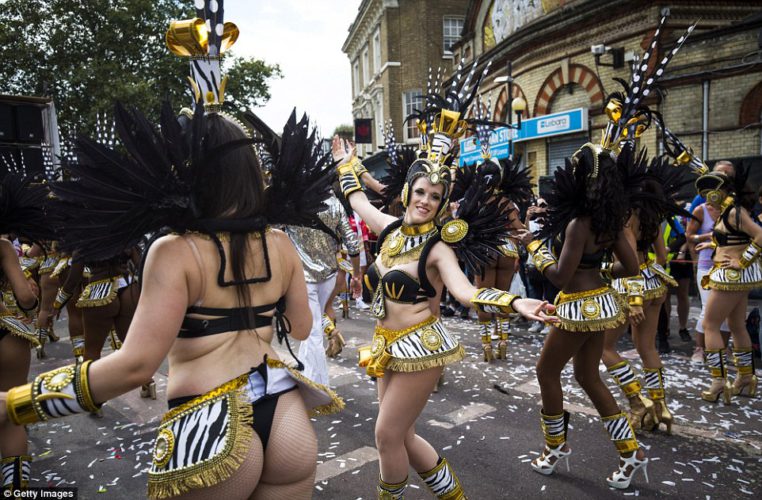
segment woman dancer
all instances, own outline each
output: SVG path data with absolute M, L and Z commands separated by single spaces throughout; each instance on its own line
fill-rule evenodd
M 532 462 L 533 470 L 543 474 L 552 474 L 561 459 L 568 460 L 571 450 L 566 443 L 569 413 L 563 410 L 563 397 L 560 378 L 564 366 L 574 357 L 575 377 L 594 404 L 620 455 L 619 468 L 606 479 L 611 488 L 628 488 L 636 471 L 642 469 L 645 476 L 648 459 L 640 448 L 626 414 L 622 413 L 598 372 L 604 341 L 603 331 L 619 327 L 626 322 L 625 305 L 616 291 L 602 282 L 600 264 L 605 254 L 612 251 L 618 260 L 609 270 L 609 279 L 633 276 L 639 273 L 638 259 L 624 229 L 629 210 L 624 181 L 638 159 L 633 142 L 650 125 L 652 113 L 642 103 L 692 30 L 693 25 L 663 57 L 648 76 L 648 64 L 634 64 L 629 86 L 623 80 L 624 93 L 614 93 L 607 98 L 605 110 L 609 120 L 599 145 L 586 144 L 556 174 L 553 193 L 548 199 L 549 207 L 547 220 L 537 239 L 527 246 L 538 270 L 561 290 L 556 299 L 558 326 L 551 328 L 538 361 L 537 372 L 543 402 L 542 424 L 546 445 L 542 455 Z M 642 305 L 642 285 L 636 281 L 628 282 L 628 301 L 635 306 Z M 643 60 L 649 60 L 659 43 L 666 16 L 662 18 Z M 551 249 L 543 245 L 542 238 L 552 238 Z
M 706 305 L 703 325 L 705 336 L 705 358 L 713 381 L 708 390 L 702 391 L 701 396 L 704 400 L 715 402 L 721 397 L 726 404 L 730 404 L 732 395 L 755 396 L 758 380 L 754 373 L 753 356 L 750 337 L 745 325 L 745 319 L 749 291 L 762 286 L 762 269 L 759 258 L 762 247 L 762 228 L 755 223 L 750 215 L 754 191 L 746 187 L 747 171 L 736 167 L 734 177 L 716 171 L 705 174 L 696 181 L 697 190 L 720 214 L 715 223 L 711 242 L 701 242 L 696 247 L 697 252 L 714 246 L 713 266 L 701 281 L 701 286 L 710 290 Z M 719 327 L 726 318 L 733 340 L 733 353 L 738 375 L 731 386 L 727 380 L 727 372 L 723 353 L 726 347 Z
M 53 238 L 53 232 L 44 215 L 43 206 L 48 194 L 47 186 L 30 184 L 30 179 L 16 174 L 7 174 L 0 184 L 0 234 L 14 233 L 25 238 L 40 241 Z M 30 347 L 40 347 L 39 339 L 26 322 L 19 319 L 0 303 L 0 392 L 26 382 L 30 365 Z M 24 488 L 28 486 L 32 460 L 28 453 L 27 433 L 24 427 L 12 425 L 0 419 L 0 490 Z M 17 309 L 24 314 L 33 312 L 38 304 L 36 285 L 24 275 L 15 248 L 9 240 L 0 237 L 0 277 L 12 291 Z
M 629 363 L 617 351 L 617 343 L 626 325 L 606 332 L 602 361 L 630 403 L 630 422 L 635 430 L 642 428 L 650 430 L 662 422 L 671 433 L 672 417 L 665 401 L 663 366 L 656 345 L 656 334 L 659 315 L 667 293 L 667 286 L 677 286 L 676 281 L 664 271 L 667 254 L 661 227 L 663 220 L 671 220 L 674 215 L 688 215 L 674 203 L 674 197 L 688 181 L 682 179 L 683 170 L 672 166 L 667 159 L 656 158 L 648 166 L 642 153 L 633 166 L 633 171 L 628 174 L 625 184 L 631 192 L 630 199 L 632 210 L 627 226 L 631 241 L 636 250 L 640 267 L 640 275 L 613 281 L 613 287 L 625 297 L 635 284 L 643 302 L 639 306 L 636 299 L 630 310 L 632 338 L 643 365 L 645 385 L 650 398 L 644 398 L 641 393 L 641 383 Z M 654 262 L 648 255 L 652 248 L 656 257 Z
M 472 100 L 481 76 L 471 90 L 468 86 L 477 68 L 476 63 L 464 81 L 460 67 L 454 83 L 444 98 L 429 90 L 425 110 L 415 117 L 422 132 L 419 155 L 407 172 L 401 198 L 406 213 L 399 219 L 383 213 L 370 204 L 361 187 L 356 172 L 359 162 L 351 153 L 347 155 L 338 138 L 334 139 L 335 157 L 344 157 L 338 171 L 342 190 L 352 206 L 379 237 L 379 255 L 365 275 L 363 293 L 371 304 L 371 312 L 378 320 L 371 347 L 360 354 L 369 375 L 378 377 L 379 409 L 375 431 L 380 465 L 379 498 L 392 499 L 403 498 L 411 465 L 437 498 L 458 499 L 465 498 L 461 484 L 447 461 L 431 445 L 415 432 L 415 424 L 445 365 L 463 359 L 464 349 L 447 331 L 438 319 L 439 299 L 443 285 L 461 302 L 489 313 L 519 312 L 535 319 L 546 319 L 542 314 L 543 302 L 518 298 L 498 289 L 475 289 L 459 268 L 456 252 L 472 267 L 497 255 L 503 234 L 502 226 L 491 222 L 507 222 L 495 199 L 489 204 L 483 176 L 479 177 L 459 209 L 460 218 L 439 228 L 435 220 L 447 210 L 450 191 L 450 147 L 465 125 L 461 118 Z M 494 228 L 484 234 L 484 225 L 473 217 L 476 212 Z M 489 254 L 468 253 L 469 248 L 489 248 Z
M 711 242 L 713 229 L 716 221 L 720 215 L 719 207 L 714 206 L 705 201 L 695 208 L 693 212 L 693 217 L 688 223 L 686 230 L 686 237 L 689 244 L 694 250 L 697 245 L 704 242 Z M 695 364 L 704 364 L 705 337 L 703 325 L 707 303 L 710 291 L 699 285 L 698 290 L 701 303 L 701 310 L 696 323 L 695 344 L 694 353 L 690 361 Z M 710 247 L 705 247 L 695 252 L 697 256 L 696 282 L 700 285 L 704 278 L 713 266 L 713 257 L 714 249 Z M 713 171 L 723 173 L 729 177 L 734 177 L 735 171 L 731 163 L 726 161 L 719 161 L 713 166 Z M 727 319 L 724 319 L 720 326 L 720 331 L 724 342 L 726 345 L 730 337 L 730 330 L 727 324 Z
M 117 127 L 128 157 L 88 140 L 79 141 L 81 165 L 75 167 L 78 180 L 53 187 L 61 201 L 56 212 L 70 215 L 67 233 L 82 260 L 104 261 L 135 245 L 140 236 L 166 226 L 177 233 L 159 238 L 148 250 L 140 300 L 122 350 L 101 359 L 61 368 L 38 376 L 32 384 L 12 389 L 7 395 L 8 418 L 20 425 L 69 414 L 95 411 L 106 401 L 148 381 L 166 356 L 169 360 L 168 394 L 170 410 L 164 417 L 155 444 L 148 491 L 149 497 L 220 498 L 248 498 L 253 494 L 273 498 L 309 498 L 312 492 L 316 458 L 316 440 L 306 410 L 329 412 L 340 408 L 342 403 L 279 360 L 271 345 L 274 319 L 281 339 L 290 327 L 294 338 L 305 339 L 311 324 L 302 269 L 294 247 L 283 233 L 270 229 L 268 224 L 313 224 L 327 190 L 331 173 L 309 129 L 307 116 L 298 122 L 293 114 L 283 132 L 282 144 L 267 140 L 268 155 L 272 163 L 272 184 L 265 194 L 258 158 L 242 126 L 212 111 L 205 117 L 201 102 L 184 133 L 167 104 L 162 112 L 161 134 L 156 132 L 145 117 L 117 106 Z M 211 442 L 229 442 L 224 449 L 197 443 L 186 436 L 205 432 Z M 92 200 L 100 200 L 103 213 L 92 219 Z M 97 161 L 109 157 L 108 167 Z

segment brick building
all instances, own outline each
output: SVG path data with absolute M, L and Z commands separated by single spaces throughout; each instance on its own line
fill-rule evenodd
M 445 75 L 451 72 L 453 57 L 450 47 L 459 39 L 465 18 L 468 0 L 363 0 L 341 50 L 347 54 L 352 70 L 352 110 L 354 118 L 369 118 L 373 120 L 373 144 L 358 145 L 359 153 L 367 158 L 383 146 L 383 126 L 387 120 L 392 120 L 397 141 L 416 142 L 418 131 L 414 123 L 403 126 L 403 119 L 422 104 L 429 67 L 442 68 Z
M 540 126 L 540 117 L 582 109 L 585 124 L 575 132 L 517 137 L 514 145 L 536 177 L 549 175 L 578 146 L 591 139 L 597 141 L 605 122 L 602 107 L 606 94 L 621 89 L 611 78 L 618 77 L 628 81 L 632 56 L 642 54 L 652 38 L 663 9 L 671 11 L 661 44 L 667 51 L 692 22 L 698 21 L 697 28 L 672 62 L 661 80 L 662 98 L 653 96 L 648 105 L 664 114 L 666 125 L 706 160 L 745 158 L 750 164 L 760 164 L 754 173 L 762 176 L 762 13 L 760 0 L 729 0 L 721 2 L 698 0 L 649 1 L 592 0 L 470 0 L 461 39 L 453 46 L 454 61 L 493 60 L 491 73 L 482 86 L 482 95 L 491 98 L 493 116 L 505 122 L 512 98 L 523 97 L 528 105 L 523 118 L 538 118 L 536 125 Z M 651 152 L 662 152 L 656 127 L 652 127 L 640 140 Z M 512 71 L 512 96 L 508 97 L 508 85 L 494 79 L 507 76 L 508 60 Z

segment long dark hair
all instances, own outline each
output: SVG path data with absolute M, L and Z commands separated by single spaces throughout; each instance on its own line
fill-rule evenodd
M 193 197 L 198 217 L 205 219 L 237 219 L 252 218 L 263 215 L 265 208 L 265 200 L 263 176 L 258 159 L 252 146 L 245 145 L 229 150 L 219 157 L 207 163 L 206 171 L 199 174 L 193 190 Z M 240 306 L 250 305 L 251 298 L 247 284 L 240 284 L 246 280 L 246 257 L 250 250 L 248 232 L 230 232 L 230 265 L 234 280 Z M 246 139 L 247 135 L 239 126 L 221 115 L 212 113 L 205 117 L 207 130 L 204 139 L 204 148 L 209 151 L 224 144 Z M 262 240 L 261 245 L 267 244 Z
M 596 244 L 608 244 L 616 240 L 619 233 L 625 225 L 629 214 L 627 199 L 621 176 L 621 171 L 617 165 L 616 160 L 605 150 L 597 154 L 597 161 L 595 157 L 596 153 L 590 148 L 582 148 L 579 152 L 576 175 L 584 175 L 588 177 L 587 188 L 585 195 L 583 213 L 591 217 L 591 230 L 596 236 Z M 597 162 L 598 167 L 597 177 L 590 178 L 591 170 Z M 627 150 L 623 150 L 622 154 L 632 154 Z M 621 157 L 618 161 L 627 161 Z

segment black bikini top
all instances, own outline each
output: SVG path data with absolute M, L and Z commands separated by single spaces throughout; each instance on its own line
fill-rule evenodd
M 233 331 L 237 331 L 270 326 L 274 318 L 282 322 L 285 309 L 285 300 L 282 296 L 276 303 L 252 307 L 230 308 L 218 308 L 195 306 L 189 306 L 178 334 L 178 338 L 195 338 Z M 203 318 L 189 317 L 188 314 L 199 314 L 216 317 L 213 318 Z M 274 309 L 275 313 L 271 316 L 262 314 Z
M 606 256 L 608 251 L 607 249 L 601 249 L 596 252 L 588 254 L 583 253 L 577 269 L 600 269 L 603 260 Z M 556 258 L 559 258 L 563 244 L 563 238 L 560 234 L 553 240 L 552 249 L 553 253 Z
M 429 297 L 434 297 L 433 290 L 425 290 L 418 279 L 403 271 L 395 269 L 389 271 L 380 279 L 385 299 L 403 303 L 415 304 L 427 301 Z M 363 300 L 370 301 L 379 284 L 379 275 L 375 261 L 367 270 L 363 280 Z
M 712 234 L 718 246 L 729 246 L 747 244 L 752 240 L 746 233 L 732 227 L 729 220 L 731 209 L 734 207 L 731 205 L 723 211 L 720 217 L 727 231 L 728 232 L 721 232 L 716 229 L 717 225 L 716 224 Z M 738 213 L 739 208 L 737 209 L 736 226 L 737 226 L 740 220 Z
M 436 296 L 436 292 L 428 280 L 426 273 L 426 261 L 430 251 L 439 238 L 433 237 L 425 244 L 418 261 L 418 279 L 403 271 L 396 269 L 388 271 L 381 279 L 375 261 L 370 265 L 363 280 L 363 300 L 371 302 L 380 280 L 385 298 L 396 302 L 414 304 L 426 301 L 428 298 Z M 379 253 L 386 238 L 403 223 L 401 218 L 385 228 L 379 235 L 376 245 L 376 249 Z

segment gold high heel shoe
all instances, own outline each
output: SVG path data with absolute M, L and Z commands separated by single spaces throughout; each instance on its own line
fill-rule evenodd
M 485 336 L 482 336 L 482 345 L 484 358 L 483 358 L 485 362 L 491 362 L 493 359 L 493 348 L 491 338 L 489 334 Z
M 645 397 L 639 393 L 633 397 L 629 398 L 630 407 L 629 420 L 634 430 L 645 430 L 649 431 L 658 425 L 658 417 L 654 401 Z
M 141 386 L 140 393 L 141 398 L 150 398 L 153 400 L 157 399 L 156 385 L 153 380 L 148 384 Z
M 709 389 L 701 392 L 701 398 L 706 401 L 713 402 L 717 402 L 721 395 L 725 404 L 731 404 L 732 387 L 726 378 L 713 378 L 712 384 Z
M 732 396 L 740 395 L 750 397 L 755 397 L 758 384 L 758 376 L 751 374 L 744 375 L 740 375 L 736 377 L 731 387 Z
M 654 427 L 658 428 L 659 424 L 664 423 L 666 427 L 668 434 L 671 434 L 671 429 L 673 421 L 673 416 L 669 410 L 664 399 L 653 400 L 654 406 L 655 404 L 656 423 Z

